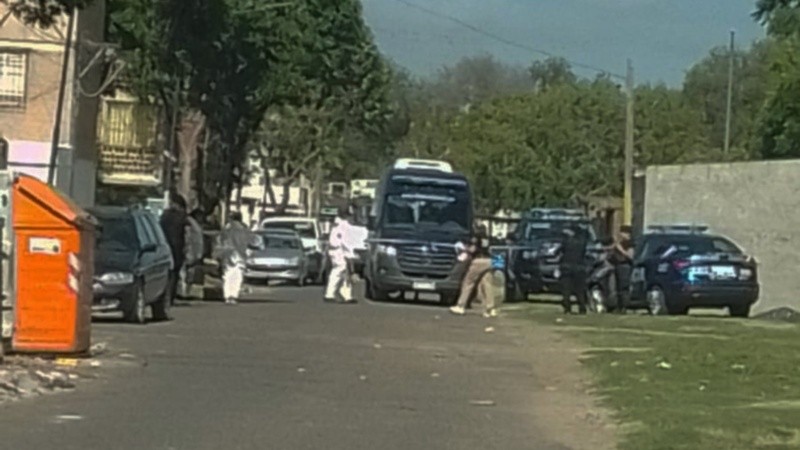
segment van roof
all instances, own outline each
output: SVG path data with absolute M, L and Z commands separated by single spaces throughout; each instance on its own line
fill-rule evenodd
M 393 167 L 395 169 L 403 170 L 412 169 L 427 170 L 452 173 L 453 169 L 451 164 L 444 161 L 424 159 L 406 158 L 400 158 L 395 163 Z

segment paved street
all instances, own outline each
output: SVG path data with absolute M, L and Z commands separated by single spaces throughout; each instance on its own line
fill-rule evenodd
M 273 288 L 234 308 L 214 303 L 197 303 L 177 308 L 175 322 L 134 326 L 118 323 L 96 324 L 94 342 L 107 342 L 110 350 L 97 379 L 82 383 L 76 392 L 0 406 L 0 448 L 19 449 L 267 449 L 564 449 L 555 443 L 531 411 L 543 386 L 534 376 L 518 334 L 507 332 L 503 319 L 490 322 L 478 316 L 454 317 L 441 307 L 363 303 L 353 306 L 322 304 L 319 288 Z M 489 324 L 497 328 L 495 332 L 484 331 Z

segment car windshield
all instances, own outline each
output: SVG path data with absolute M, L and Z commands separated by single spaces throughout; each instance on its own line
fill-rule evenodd
M 132 217 L 127 216 L 125 217 L 113 217 L 99 218 L 100 226 L 97 235 L 97 246 L 102 249 L 117 250 L 135 250 L 139 247 L 135 225 Z
M 316 239 L 316 235 L 313 222 L 289 221 L 269 221 L 265 223 L 265 228 L 295 231 L 302 238 L 307 238 Z
M 563 231 L 577 222 L 574 221 L 530 221 L 525 228 L 525 240 L 536 240 L 558 238 L 563 237 Z M 595 240 L 596 236 L 593 227 L 587 223 L 578 222 L 579 226 L 589 232 L 590 240 Z
M 452 195 L 439 195 L 404 193 L 387 196 L 385 219 L 388 226 L 416 228 L 421 227 L 427 227 L 453 231 L 454 230 L 463 231 L 469 228 L 468 206 L 464 200 Z
M 302 245 L 299 240 L 291 237 L 278 236 L 272 235 L 263 235 L 262 238 L 264 247 L 268 249 L 276 249 L 280 248 L 285 249 L 300 249 Z

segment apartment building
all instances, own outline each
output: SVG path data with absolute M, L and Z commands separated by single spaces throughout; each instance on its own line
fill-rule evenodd
M 25 24 L 10 14 L 5 4 L 0 4 L 0 134 L 8 143 L 8 167 L 46 180 L 48 174 L 67 34 L 72 33 L 73 43 L 68 62 L 63 112 L 57 158 L 56 185 L 81 205 L 92 205 L 94 201 L 97 160 L 96 131 L 100 88 L 105 74 L 106 47 L 102 44 L 104 37 L 105 1 L 97 0 L 88 8 L 77 13 L 72 30 L 67 29 L 68 17 L 61 17 L 52 28 L 45 29 Z

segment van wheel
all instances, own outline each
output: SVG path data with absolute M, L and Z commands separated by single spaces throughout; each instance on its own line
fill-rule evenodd
M 154 320 L 163 321 L 168 321 L 172 319 L 171 312 L 171 304 L 170 291 L 168 286 L 158 300 L 151 305 Z
M 365 290 L 367 299 L 375 301 L 385 302 L 390 300 L 389 292 L 380 290 L 373 287 L 372 283 L 367 278 L 365 282 L 366 283 Z
M 730 305 L 729 308 L 730 315 L 733 317 L 742 318 L 748 318 L 750 313 L 751 305 Z
M 665 295 L 662 289 L 658 286 L 652 286 L 646 291 L 646 296 L 648 308 L 651 315 L 666 315 L 669 313 L 667 309 Z
M 123 316 L 125 321 L 130 323 L 143 324 L 146 322 L 146 304 L 144 296 L 143 288 L 140 282 L 135 285 L 133 299 L 123 304 Z

